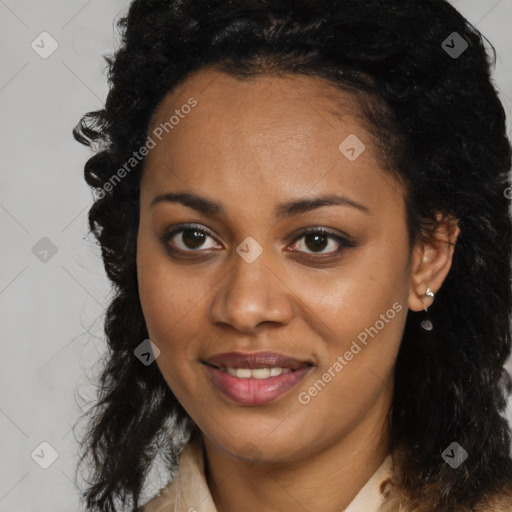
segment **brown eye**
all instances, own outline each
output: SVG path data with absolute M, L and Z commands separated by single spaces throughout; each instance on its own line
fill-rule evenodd
M 181 240 L 188 248 L 194 249 L 199 248 L 203 244 L 206 237 L 205 233 L 198 230 L 193 230 L 187 229 L 182 231 Z
M 321 232 L 316 234 L 308 234 L 304 236 L 305 244 L 308 249 L 315 252 L 321 251 L 325 248 L 329 241 L 329 237 Z
M 335 254 L 339 253 L 345 248 L 355 246 L 352 242 L 339 235 L 327 230 L 324 228 L 314 228 L 303 232 L 295 241 L 296 242 L 303 239 L 304 241 L 296 251 L 308 254 Z M 329 246 L 334 248 L 334 250 L 325 251 Z
M 211 235 L 205 230 L 195 226 L 181 226 L 163 235 L 161 238 L 162 243 L 168 248 L 173 251 L 190 252 L 199 252 L 203 249 L 211 249 L 216 247 L 216 243 Z M 214 241 L 208 246 L 207 244 L 208 238 Z

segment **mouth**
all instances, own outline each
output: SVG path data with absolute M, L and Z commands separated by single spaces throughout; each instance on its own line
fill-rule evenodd
M 224 396 L 239 404 L 246 405 L 262 405 L 276 400 L 298 384 L 314 366 L 310 361 L 303 361 L 274 352 L 245 353 L 231 352 L 216 355 L 201 361 L 207 369 L 214 385 Z
M 275 352 L 267 351 L 253 353 L 231 352 L 221 353 L 210 357 L 202 362 L 222 370 L 227 371 L 233 375 L 232 370 L 270 370 L 274 370 L 275 375 L 280 375 L 276 372 L 280 369 L 287 374 L 287 370 L 295 371 L 306 366 L 313 366 L 311 362 L 307 360 L 301 360 Z M 249 373 L 242 371 L 239 377 L 244 378 L 249 378 Z M 264 372 L 256 372 L 255 378 L 263 378 L 256 375 L 264 375 Z
M 221 367 L 207 363 L 204 363 L 210 366 L 230 375 L 238 378 L 245 379 L 253 378 L 258 379 L 265 379 L 297 371 L 296 369 L 276 367 L 246 368 Z

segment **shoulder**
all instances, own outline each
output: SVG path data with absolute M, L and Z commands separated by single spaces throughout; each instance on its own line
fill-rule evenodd
M 512 512 L 512 488 L 506 488 L 495 493 L 484 496 L 475 507 L 470 509 L 462 506 L 455 509 L 450 509 L 450 512 Z M 439 509 L 434 505 L 423 502 L 418 505 L 411 505 L 410 501 L 405 497 L 399 495 L 395 488 L 388 494 L 387 498 L 379 510 L 379 512 L 430 512 L 435 509 Z
M 475 509 L 475 512 L 512 512 L 512 486 L 507 487 L 498 492 L 484 497 L 480 504 L 479 503 Z
M 418 496 L 412 496 L 404 490 L 402 483 L 404 475 L 401 469 L 404 455 L 400 450 L 394 450 L 393 455 L 393 461 L 392 470 L 388 478 L 381 483 L 382 504 L 378 512 L 431 512 L 436 509 L 442 512 L 512 512 L 512 483 L 508 482 L 500 487 L 496 485 L 494 490 L 486 493 L 479 489 L 479 501 L 472 507 L 461 504 L 446 508 L 438 506 L 434 497 L 441 495 L 441 489 L 434 484 L 428 491 L 424 486 Z
M 141 512 L 166 512 L 173 509 L 175 503 L 176 493 L 172 482 L 167 485 L 167 486 L 160 490 L 157 496 L 153 498 L 142 507 Z
M 192 438 L 182 448 L 179 459 L 178 470 L 171 482 L 159 492 L 157 496 L 150 500 L 143 508 L 141 512 L 168 512 L 175 509 L 181 512 L 195 509 L 204 512 L 217 512 L 207 484 L 204 469 L 204 447 L 200 438 Z

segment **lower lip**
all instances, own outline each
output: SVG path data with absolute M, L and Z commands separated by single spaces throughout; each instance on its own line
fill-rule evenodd
M 216 387 L 225 395 L 237 403 L 244 405 L 262 405 L 273 401 L 285 394 L 298 384 L 312 368 L 310 365 L 279 376 L 271 377 L 265 379 L 247 378 L 240 378 L 233 376 L 228 373 L 207 364 L 205 365 L 209 372 Z

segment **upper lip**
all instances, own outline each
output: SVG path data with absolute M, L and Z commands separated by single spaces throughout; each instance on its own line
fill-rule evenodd
M 250 369 L 278 367 L 283 368 L 288 368 L 295 370 L 307 366 L 313 366 L 309 361 L 301 361 L 290 356 L 270 351 L 262 351 L 253 353 L 232 352 L 228 352 L 216 354 L 203 361 L 214 366 L 228 368 L 246 368 Z

